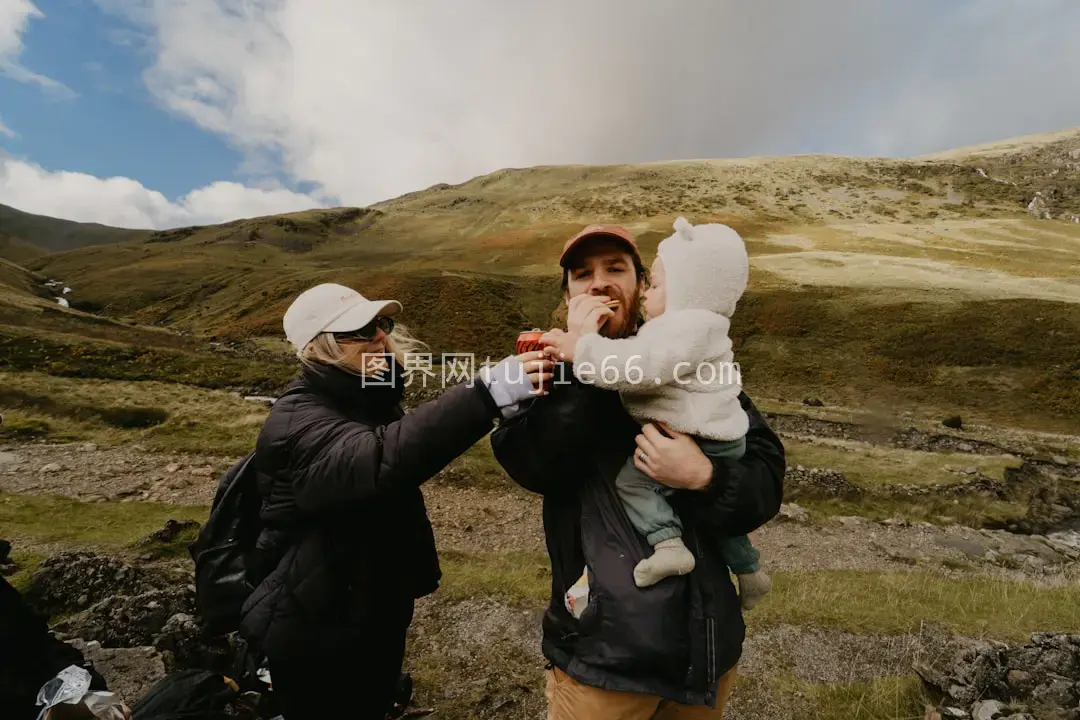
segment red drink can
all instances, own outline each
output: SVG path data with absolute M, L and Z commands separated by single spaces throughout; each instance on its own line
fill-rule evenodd
M 535 327 L 534 329 L 520 332 L 516 341 L 516 354 L 542 350 L 544 346 L 540 343 L 540 339 L 546 332 Z M 541 387 L 546 390 L 550 390 L 552 385 L 551 379 L 541 383 Z
M 516 341 L 516 354 L 521 354 L 527 352 L 540 350 L 544 347 L 540 344 L 540 339 L 546 332 L 535 327 L 534 329 L 520 332 Z

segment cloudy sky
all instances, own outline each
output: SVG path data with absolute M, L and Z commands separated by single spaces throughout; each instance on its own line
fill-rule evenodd
M 0 202 L 36 213 L 130 227 L 171 227 L 328 205 L 363 205 L 442 182 L 454 183 L 504 167 L 824 152 L 858 155 L 908 156 L 1019 135 L 1080 126 L 1080 0 L 453 0 L 0 0 Z

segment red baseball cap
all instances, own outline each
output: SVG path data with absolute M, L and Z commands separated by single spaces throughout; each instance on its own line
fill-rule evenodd
M 632 255 L 640 262 L 639 250 L 632 234 L 625 227 L 612 224 L 596 224 L 586 227 L 566 242 L 559 262 L 562 267 L 566 268 L 566 262 L 573 249 L 588 239 L 603 236 L 610 237 L 620 241 L 625 244 Z

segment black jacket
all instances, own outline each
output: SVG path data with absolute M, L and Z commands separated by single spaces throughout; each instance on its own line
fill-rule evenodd
M 739 397 L 750 418 L 746 452 L 741 460 L 715 459 L 712 484 L 703 491 L 678 490 L 668 499 L 684 522 L 684 541 L 696 557 L 696 570 L 685 576 L 669 578 L 649 588 L 636 587 L 632 569 L 651 552 L 644 538 L 635 531 L 615 491 L 614 476 L 633 450 L 640 427 L 625 411 L 617 393 L 581 383 L 566 371 L 549 396 L 538 398 L 526 412 L 502 424 L 490 437 L 496 458 L 517 483 L 544 496 L 543 518 L 552 571 L 551 599 L 543 621 L 543 653 L 550 662 L 584 684 L 607 689 L 657 695 L 683 704 L 715 706 L 717 681 L 741 656 L 745 628 L 736 590 L 718 553 L 718 538 L 749 533 L 771 519 L 779 510 L 785 466 L 784 447 L 744 393 Z M 579 620 L 565 609 L 564 595 L 587 564 L 590 587 L 589 605 Z
M 402 388 L 400 364 L 393 387 L 373 386 L 348 373 L 328 367 L 316 372 L 308 370 L 272 408 L 258 439 L 255 456 L 265 529 L 260 537 L 253 575 L 261 581 L 244 605 L 241 634 L 272 659 L 292 659 L 341 651 L 361 643 L 365 628 L 378 623 L 390 604 L 407 602 L 435 591 L 441 577 L 433 535 L 419 486 L 488 433 L 499 411 L 482 383 L 456 386 L 405 414 L 400 405 Z
M 95 691 L 108 689 L 104 680 L 84 659 L 80 651 L 55 637 L 50 631 L 46 618 L 34 611 L 21 595 L 4 577 L 0 576 L 0 707 L 5 718 L 35 718 L 41 709 L 35 702 L 40 688 L 71 664 L 87 669 L 91 676 L 90 690 Z

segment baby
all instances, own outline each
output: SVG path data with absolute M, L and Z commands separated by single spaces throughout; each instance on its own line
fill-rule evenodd
M 578 333 L 549 333 L 560 357 L 573 363 L 575 375 L 582 381 L 619 391 L 627 411 L 640 422 L 653 421 L 690 435 L 708 457 L 741 457 L 749 420 L 738 399 L 741 387 L 729 337 L 730 319 L 748 281 L 748 259 L 743 241 L 733 229 L 719 224 L 693 226 L 681 216 L 674 222 L 675 233 L 659 244 L 650 286 L 643 297 L 646 320 L 634 338 L 604 339 L 593 326 Z M 682 541 L 682 523 L 665 497 L 673 491 L 642 472 L 630 457 L 615 479 L 618 492 L 632 523 L 655 551 L 635 566 L 634 579 L 638 587 L 648 587 L 669 576 L 686 574 L 695 568 L 695 557 Z M 727 566 L 738 576 L 741 605 L 748 611 L 769 591 L 771 582 L 758 566 L 759 554 L 746 536 L 723 538 L 722 553 Z M 648 457 L 638 449 L 637 461 L 648 467 Z

